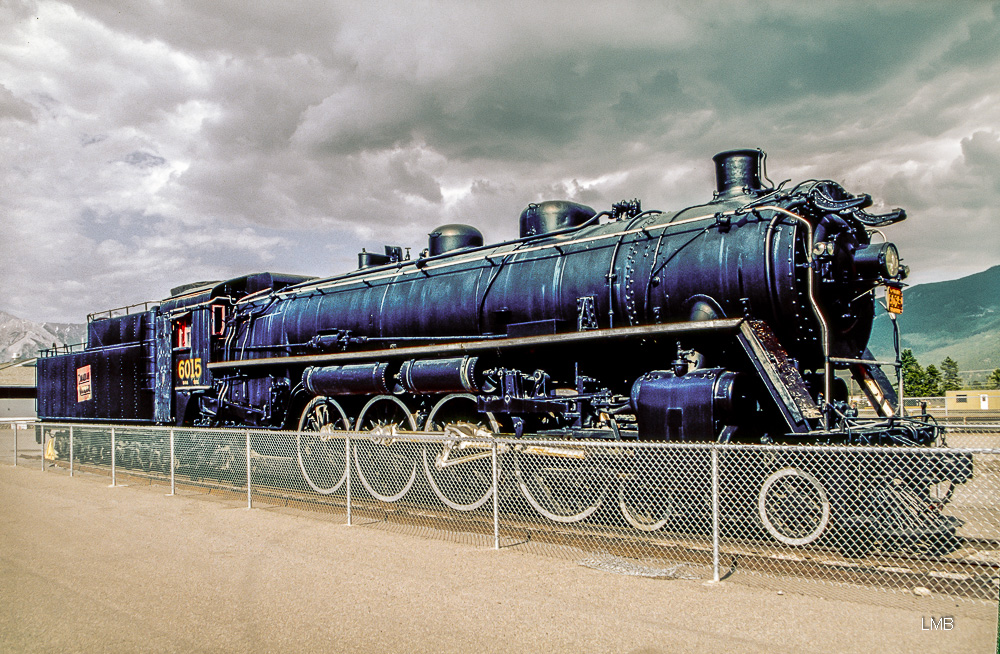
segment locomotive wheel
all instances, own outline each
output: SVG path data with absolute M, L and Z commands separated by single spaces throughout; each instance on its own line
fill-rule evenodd
M 807 545 L 817 540 L 824 532 L 829 524 L 831 511 L 828 495 L 822 484 L 811 474 L 797 468 L 788 467 L 773 472 L 765 479 L 758 496 L 758 508 L 759 516 L 768 533 L 777 540 L 789 546 Z
M 433 491 L 444 504 L 459 511 L 471 511 L 481 507 L 493 494 L 492 461 L 489 450 L 489 444 L 480 442 L 468 443 L 469 448 L 464 448 L 462 442 L 449 443 L 427 442 L 423 451 L 423 466 L 429 484 Z M 450 394 L 439 401 L 432 409 L 425 424 L 424 431 L 440 431 L 449 425 L 463 425 L 485 429 L 496 434 L 500 427 L 492 414 L 486 414 L 485 421 L 476 410 L 476 397 L 470 394 Z
M 207 468 L 205 476 L 218 478 L 231 484 L 246 484 L 246 449 L 242 439 L 224 437 L 212 445 L 205 464 Z
M 372 496 L 384 502 L 394 502 L 402 498 L 414 484 L 417 471 L 417 447 L 414 443 L 398 440 L 393 436 L 398 429 L 417 431 L 413 416 L 402 401 L 391 395 L 381 395 L 372 398 L 363 408 L 357 420 L 357 431 L 371 432 L 370 437 L 357 440 L 354 446 L 355 467 L 360 481 Z
M 347 474 L 347 440 L 337 435 L 337 431 L 350 430 L 350 423 L 341 405 L 334 400 L 319 395 L 309 402 L 303 411 L 296 436 L 296 448 L 298 464 L 307 484 L 318 493 L 326 495 L 334 493 L 344 484 Z
M 584 520 L 594 513 L 603 503 L 608 490 L 608 479 L 587 462 L 564 457 L 558 453 L 559 444 L 553 444 L 553 454 L 519 451 L 514 458 L 517 483 L 527 502 L 540 514 L 550 520 L 561 523 L 574 523 Z M 534 449 L 547 449 L 543 446 Z
M 642 472 L 639 477 L 632 477 L 621 480 L 618 490 L 618 502 L 621 513 L 627 522 L 633 527 L 645 532 L 657 531 L 665 526 L 673 514 L 673 503 L 666 489 L 656 487 L 648 483 L 648 479 L 641 479 Z

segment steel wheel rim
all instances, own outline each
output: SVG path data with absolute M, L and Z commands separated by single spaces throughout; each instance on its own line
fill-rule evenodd
M 428 448 L 432 446 L 428 444 L 423 449 L 423 464 L 426 478 L 433 491 L 444 504 L 456 510 L 463 511 L 473 511 L 479 508 L 492 497 L 494 490 L 492 482 L 492 470 L 490 475 L 489 484 L 485 493 L 470 503 L 464 503 L 453 500 L 444 492 L 434 477 L 432 469 L 436 467 L 429 459 Z M 434 419 L 440 409 L 449 402 L 458 399 L 470 400 L 474 402 L 476 398 L 470 394 L 451 394 L 441 399 L 433 408 L 428 416 L 424 431 L 433 431 Z M 491 423 L 490 427 L 495 434 L 498 428 L 495 420 L 492 415 L 486 414 Z
M 576 513 L 556 513 L 543 506 L 535 496 L 536 492 L 530 489 L 526 480 L 519 461 L 520 456 L 515 456 L 515 474 L 518 485 L 525 500 L 540 514 L 550 520 L 565 524 L 579 522 L 589 517 L 601 507 L 607 494 L 607 484 L 603 483 L 596 502 Z
M 777 540 L 787 545 L 794 546 L 806 545 L 815 542 L 825 531 L 829 523 L 831 511 L 829 499 L 824 487 L 812 474 L 796 468 L 784 468 L 771 473 L 764 482 L 758 495 L 758 512 L 761 520 L 769 534 Z M 782 495 L 792 503 L 799 506 L 789 507 L 793 510 L 804 508 L 815 514 L 814 525 L 803 535 L 783 533 L 782 528 L 788 527 L 783 516 L 774 514 L 773 501 L 781 501 Z M 801 496 L 792 496 L 803 490 L 814 495 L 803 502 Z M 773 497 L 772 490 L 776 493 Z
M 618 488 L 618 498 L 619 508 L 626 521 L 633 527 L 645 532 L 651 532 L 656 531 L 664 527 L 669 521 L 673 513 L 673 508 L 672 504 L 668 499 L 664 500 L 664 504 L 661 511 L 653 511 L 653 515 L 659 515 L 660 517 L 654 520 L 645 519 L 635 512 L 632 506 L 629 505 L 627 496 L 628 490 L 627 486 L 628 480 L 622 480 Z
M 346 456 L 347 452 L 346 439 L 344 439 L 344 465 L 339 479 L 331 486 L 325 488 L 315 483 L 307 470 L 303 455 L 303 449 L 307 450 L 307 455 L 313 455 L 308 450 L 308 445 L 303 447 L 304 433 L 330 433 L 337 430 L 332 428 L 336 421 L 323 423 L 317 431 L 305 428 L 310 424 L 308 420 L 313 411 L 321 407 L 327 407 L 327 415 L 329 419 L 329 407 L 335 408 L 341 423 L 346 431 L 350 424 L 342 407 L 334 400 L 328 398 L 318 397 L 309 402 L 303 412 L 296 435 L 296 450 L 298 465 L 307 484 L 315 491 L 320 494 L 327 495 L 334 493 L 345 483 L 348 471 Z M 327 442 L 320 436 L 319 442 Z M 323 427 L 332 427 L 324 432 Z
M 361 459 L 369 455 L 363 453 L 365 445 L 370 445 L 374 448 L 385 447 L 385 453 L 390 454 L 387 449 L 393 445 L 384 446 L 376 441 L 380 439 L 364 439 L 354 445 L 354 464 L 360 481 L 367 491 L 374 497 L 384 502 L 391 503 L 399 500 L 410 490 L 416 478 L 418 461 L 412 456 L 412 466 L 409 472 L 408 478 L 400 490 L 394 493 L 384 493 L 376 490 L 373 483 L 368 479 L 361 465 Z M 362 431 L 366 416 L 372 407 L 379 403 L 387 403 L 394 404 L 404 412 L 406 425 L 410 431 L 416 431 L 416 424 L 412 415 L 403 402 L 394 396 L 381 395 L 372 398 L 364 407 L 359 415 L 356 425 L 356 431 Z M 377 457 L 375 448 L 371 453 L 370 460 L 374 461 Z

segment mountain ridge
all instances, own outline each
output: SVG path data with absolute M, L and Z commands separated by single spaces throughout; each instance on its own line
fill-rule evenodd
M 87 328 L 85 324 L 36 322 L 21 318 L 0 310 L 0 363 L 4 363 L 36 357 L 40 350 L 57 346 L 76 344 L 86 340 Z
M 956 361 L 962 371 L 991 370 L 1000 367 L 1000 265 L 959 279 L 918 285 L 904 289 L 904 312 L 896 318 L 900 331 L 900 349 L 911 349 L 921 365 L 939 365 L 947 356 Z M 869 347 L 878 359 L 894 357 L 891 320 L 886 312 L 879 312 L 875 321 Z

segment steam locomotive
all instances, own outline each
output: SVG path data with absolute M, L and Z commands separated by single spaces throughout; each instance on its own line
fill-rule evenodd
M 767 179 L 761 150 L 732 150 L 714 156 L 717 185 L 711 201 L 673 213 L 642 209 L 639 200 L 623 201 L 602 212 L 568 200 L 531 203 L 519 216 L 519 238 L 489 245 L 472 226 L 449 223 L 430 233 L 427 248 L 414 258 L 397 245 L 360 253 L 357 270 L 321 279 L 269 273 L 181 286 L 156 305 L 89 316 L 86 349 L 40 358 L 38 413 L 42 419 L 297 430 L 285 454 L 298 462 L 310 487 L 325 494 L 340 487 L 342 475 L 324 473 L 333 454 L 301 434 L 355 430 L 387 437 L 360 445 L 357 455 L 376 462 L 400 442 L 399 433 L 450 429 L 452 434 L 578 440 L 887 445 L 933 445 L 942 435 L 930 421 L 902 416 L 897 392 L 866 347 L 877 307 L 876 288 L 895 295 L 908 274 L 895 246 L 883 238 L 881 228 L 905 219 L 904 210 L 870 214 L 871 196 L 851 194 L 833 180 L 773 185 Z M 486 495 L 467 489 L 482 458 L 447 447 L 423 458 L 430 484 L 448 505 L 463 509 L 479 507 Z M 963 483 L 971 474 L 971 460 L 941 458 L 907 468 L 902 483 L 925 502 L 929 483 Z M 829 502 L 837 484 L 822 469 L 778 468 L 750 485 L 759 490 L 791 476 Z M 551 518 L 569 523 L 594 509 L 546 500 L 519 469 L 519 480 L 531 504 Z M 840 370 L 850 371 L 879 417 L 863 421 L 852 410 Z M 375 497 L 393 501 L 406 492 L 402 480 L 362 480 Z M 661 524 L 654 511 L 625 511 L 630 523 L 645 530 Z M 815 540 L 814 530 L 799 535 L 767 525 L 772 536 L 795 545 Z M 955 525 L 943 519 L 928 528 L 953 534 Z

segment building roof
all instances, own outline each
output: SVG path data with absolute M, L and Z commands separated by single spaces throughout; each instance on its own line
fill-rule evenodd
M 969 389 L 946 391 L 946 397 L 951 398 L 961 395 L 966 395 L 970 396 L 975 395 L 986 395 L 995 397 L 1000 395 L 1000 389 L 992 389 L 979 388 L 975 389 Z
M 36 369 L 35 364 L 36 358 L 23 361 L 0 365 L 0 387 L 11 387 L 32 388 L 36 387 Z

